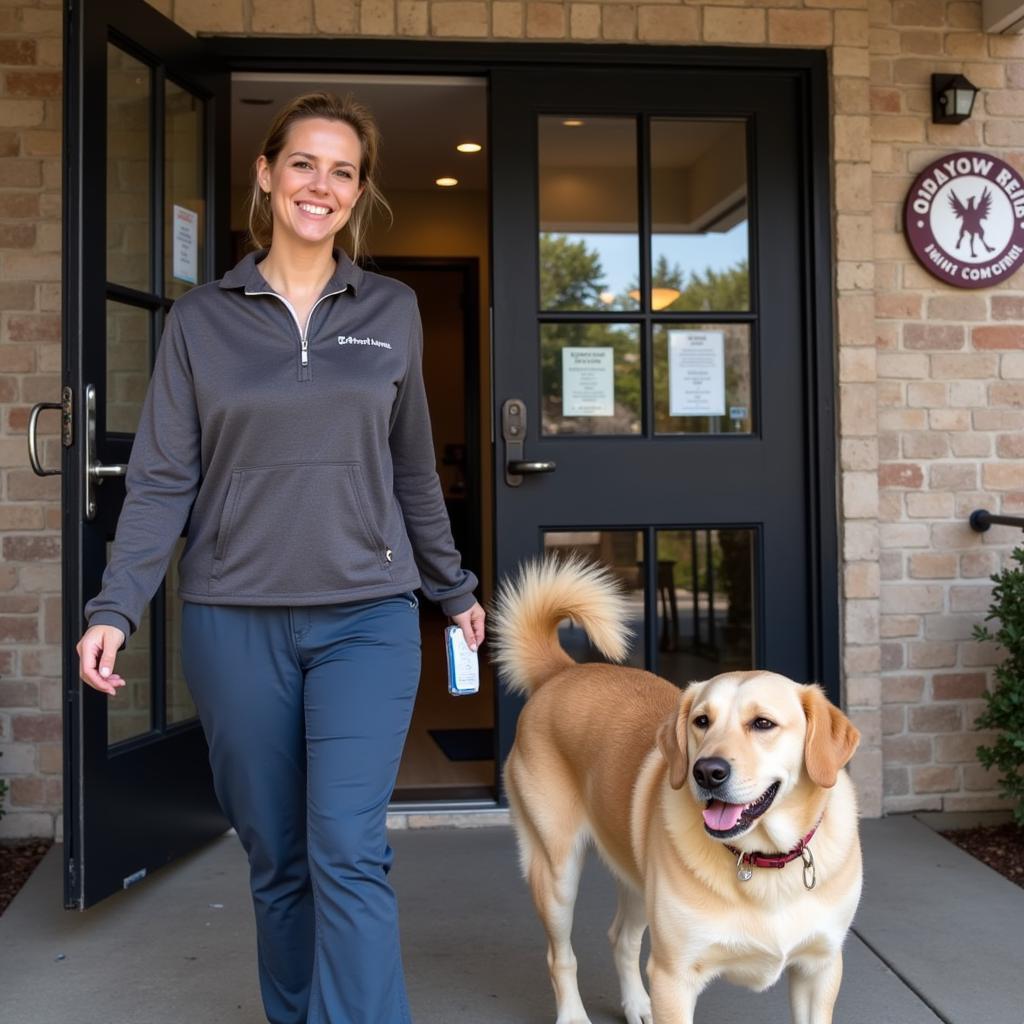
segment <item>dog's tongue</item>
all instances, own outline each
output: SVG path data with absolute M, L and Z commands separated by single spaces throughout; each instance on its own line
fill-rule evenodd
M 707 826 L 717 831 L 727 831 L 735 827 L 744 809 L 744 805 L 726 803 L 719 800 L 713 800 L 703 812 L 704 820 Z

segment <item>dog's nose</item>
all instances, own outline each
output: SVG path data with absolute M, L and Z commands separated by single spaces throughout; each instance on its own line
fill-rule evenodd
M 729 777 L 731 773 L 730 765 L 725 759 L 718 757 L 705 757 L 697 760 L 694 765 L 693 775 L 698 784 L 704 789 L 712 790 L 723 784 Z

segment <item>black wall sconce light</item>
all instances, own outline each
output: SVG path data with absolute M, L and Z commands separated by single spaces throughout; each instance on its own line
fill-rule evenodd
M 958 124 L 968 119 L 971 115 L 978 88 L 962 75 L 934 74 L 931 76 L 932 92 L 932 122 L 940 124 Z

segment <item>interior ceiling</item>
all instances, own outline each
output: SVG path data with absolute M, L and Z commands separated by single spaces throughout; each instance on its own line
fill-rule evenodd
M 386 197 L 390 190 L 436 190 L 435 178 L 451 175 L 459 180 L 456 190 L 487 191 L 487 100 L 486 79 L 465 77 L 369 75 L 350 76 L 238 74 L 232 76 L 232 185 L 246 189 L 251 181 L 251 169 L 266 131 L 276 112 L 295 96 L 312 91 L 350 92 L 372 112 L 382 134 L 382 188 Z M 467 141 L 477 142 L 484 148 L 476 154 L 459 153 L 455 145 Z M 268 104 L 252 105 L 243 99 L 271 100 Z
M 451 175 L 459 180 L 458 190 L 486 191 L 487 187 L 487 93 L 486 78 L 414 75 L 303 75 L 241 73 L 232 75 L 232 183 L 235 188 L 248 188 L 252 165 L 265 132 L 276 111 L 295 96 L 310 91 L 351 92 L 374 113 L 382 134 L 382 190 L 435 190 L 435 178 Z M 560 116 L 541 116 L 539 126 L 542 161 L 549 166 L 602 167 L 635 164 L 635 121 L 629 117 L 582 116 L 583 127 L 565 127 L 561 120 L 577 116 L 571 110 Z M 728 135 L 738 160 L 743 161 L 743 122 L 658 119 L 653 122 L 653 167 L 689 167 Z M 461 154 L 454 147 L 462 141 L 478 142 L 485 148 L 477 154 Z M 260 105 L 245 103 L 246 98 L 271 101 Z

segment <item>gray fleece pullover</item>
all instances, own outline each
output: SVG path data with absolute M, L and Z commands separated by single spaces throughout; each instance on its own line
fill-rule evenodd
M 300 325 L 289 302 L 270 288 L 257 266 L 267 251 L 251 252 L 220 280 L 196 287 L 177 300 L 169 311 L 126 472 L 126 495 L 100 592 L 84 605 L 87 623 L 115 625 L 130 638 L 166 573 L 174 546 L 192 512 L 179 568 L 179 597 L 203 604 L 302 605 L 348 602 L 391 595 L 419 588 L 449 616 L 472 607 L 477 577 L 460 566 L 438 478 L 422 370 L 422 327 L 414 291 L 401 282 L 357 267 L 342 250 L 334 249 L 337 269 L 309 314 L 308 325 Z

